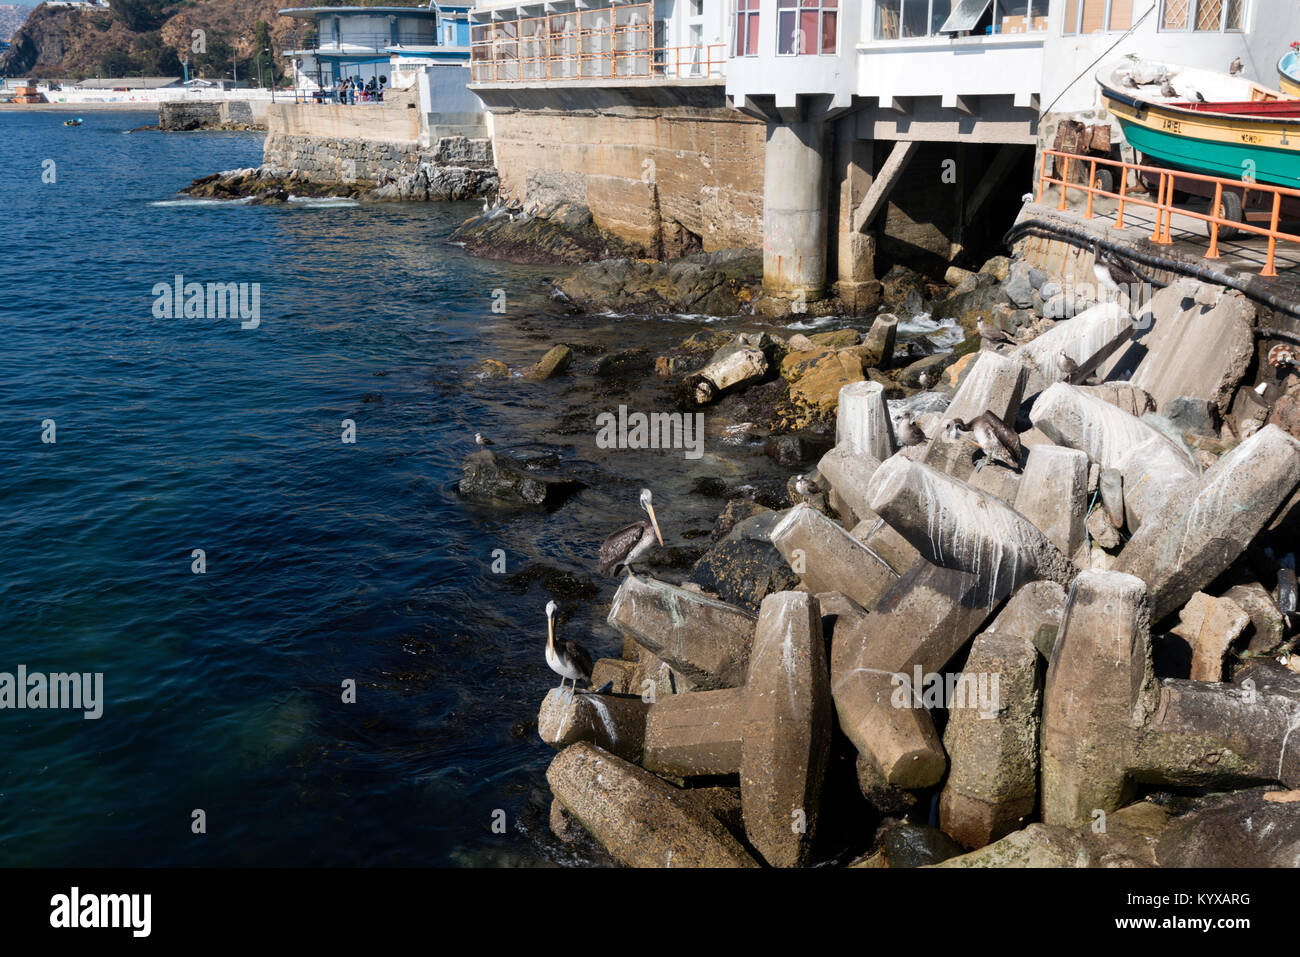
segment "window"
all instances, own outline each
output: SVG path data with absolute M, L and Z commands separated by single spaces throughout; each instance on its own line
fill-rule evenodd
M 1162 5 L 1160 26 L 1162 30 L 1173 31 L 1227 32 L 1242 31 L 1245 17 L 1245 0 L 1162 0 Z
M 759 19 L 759 0 L 736 0 L 735 47 L 735 56 L 753 56 L 758 54 Z
M 1049 0 L 879 0 L 876 4 L 876 23 L 875 34 L 877 39 L 898 39 L 958 34 L 964 35 L 1017 34 L 1047 30 Z
M 1077 35 L 1111 31 L 1118 32 L 1127 30 L 1132 26 L 1133 0 L 1067 0 L 1064 22 L 1064 35 Z
M 690 0 L 689 13 L 690 17 L 701 17 L 703 14 L 703 0 Z
M 838 0 L 778 0 L 778 53 L 784 55 L 807 54 L 832 54 L 836 52 Z

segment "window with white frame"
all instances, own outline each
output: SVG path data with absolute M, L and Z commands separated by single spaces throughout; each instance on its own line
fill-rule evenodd
M 1246 11 L 1246 0 L 1162 0 L 1160 27 L 1162 31 L 1215 32 L 1238 32 L 1243 31 Z
M 837 47 L 838 11 L 838 0 L 778 0 L 778 55 L 802 55 L 835 54 Z
M 758 54 L 759 19 L 759 0 L 735 0 L 734 56 L 754 56 Z
M 976 35 L 1029 33 L 1043 31 L 1047 29 L 1049 0 L 876 0 L 875 38 L 882 40 L 917 38 L 944 35 Z
M 1064 18 L 1064 35 L 1081 35 L 1101 32 L 1122 31 L 1128 30 L 1132 26 L 1133 0 L 1067 0 Z

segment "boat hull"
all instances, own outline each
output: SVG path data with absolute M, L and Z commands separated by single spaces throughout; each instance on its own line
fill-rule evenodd
M 1294 97 L 1300 97 L 1300 55 L 1295 52 L 1290 52 L 1281 58 L 1278 65 L 1279 85 L 1281 92 Z
M 1249 118 L 1194 113 L 1112 96 L 1107 91 L 1106 105 L 1119 122 L 1130 145 L 1160 163 L 1188 171 L 1237 179 L 1245 178 L 1286 187 L 1300 188 L 1300 121 L 1293 125 L 1256 121 Z

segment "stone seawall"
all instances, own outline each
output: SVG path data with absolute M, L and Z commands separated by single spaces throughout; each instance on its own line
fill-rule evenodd
M 266 104 L 258 103 L 256 110 L 250 101 L 201 101 L 197 102 L 163 102 L 158 105 L 159 129 L 165 131 L 187 131 L 205 129 L 266 129 Z
M 502 191 L 521 200 L 526 207 L 572 204 L 590 207 L 596 226 L 629 244 L 663 256 L 736 247 L 758 247 L 762 242 L 765 125 L 727 107 L 721 85 L 665 90 L 654 88 L 584 90 L 581 98 L 549 91 L 474 88 L 493 113 L 494 141 Z
M 491 140 L 446 136 L 427 149 L 416 144 L 270 134 L 264 143 L 263 166 L 269 168 L 295 172 L 300 179 L 319 184 L 357 184 L 377 187 L 372 198 L 426 200 L 476 198 L 494 193 L 498 187 Z

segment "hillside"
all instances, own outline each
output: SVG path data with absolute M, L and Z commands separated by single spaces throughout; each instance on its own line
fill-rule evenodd
M 0 4 L 0 41 L 8 41 L 25 21 L 31 9 L 24 6 Z
M 233 59 L 237 59 L 240 76 L 248 76 L 249 62 L 268 38 L 277 58 L 294 34 L 309 33 L 308 23 L 278 15 L 278 10 L 298 3 L 273 0 L 111 0 L 111 9 L 38 6 L 12 38 L 12 47 L 0 57 L 0 77 L 79 78 L 90 76 L 181 75 L 180 57 L 189 56 L 191 76 L 215 78 L 231 74 Z M 206 52 L 192 51 L 192 30 L 205 30 Z M 316 0 L 315 6 L 343 6 L 343 0 Z M 352 5 L 378 5 L 380 0 L 351 0 Z M 277 77 L 283 74 L 283 64 L 277 61 Z

